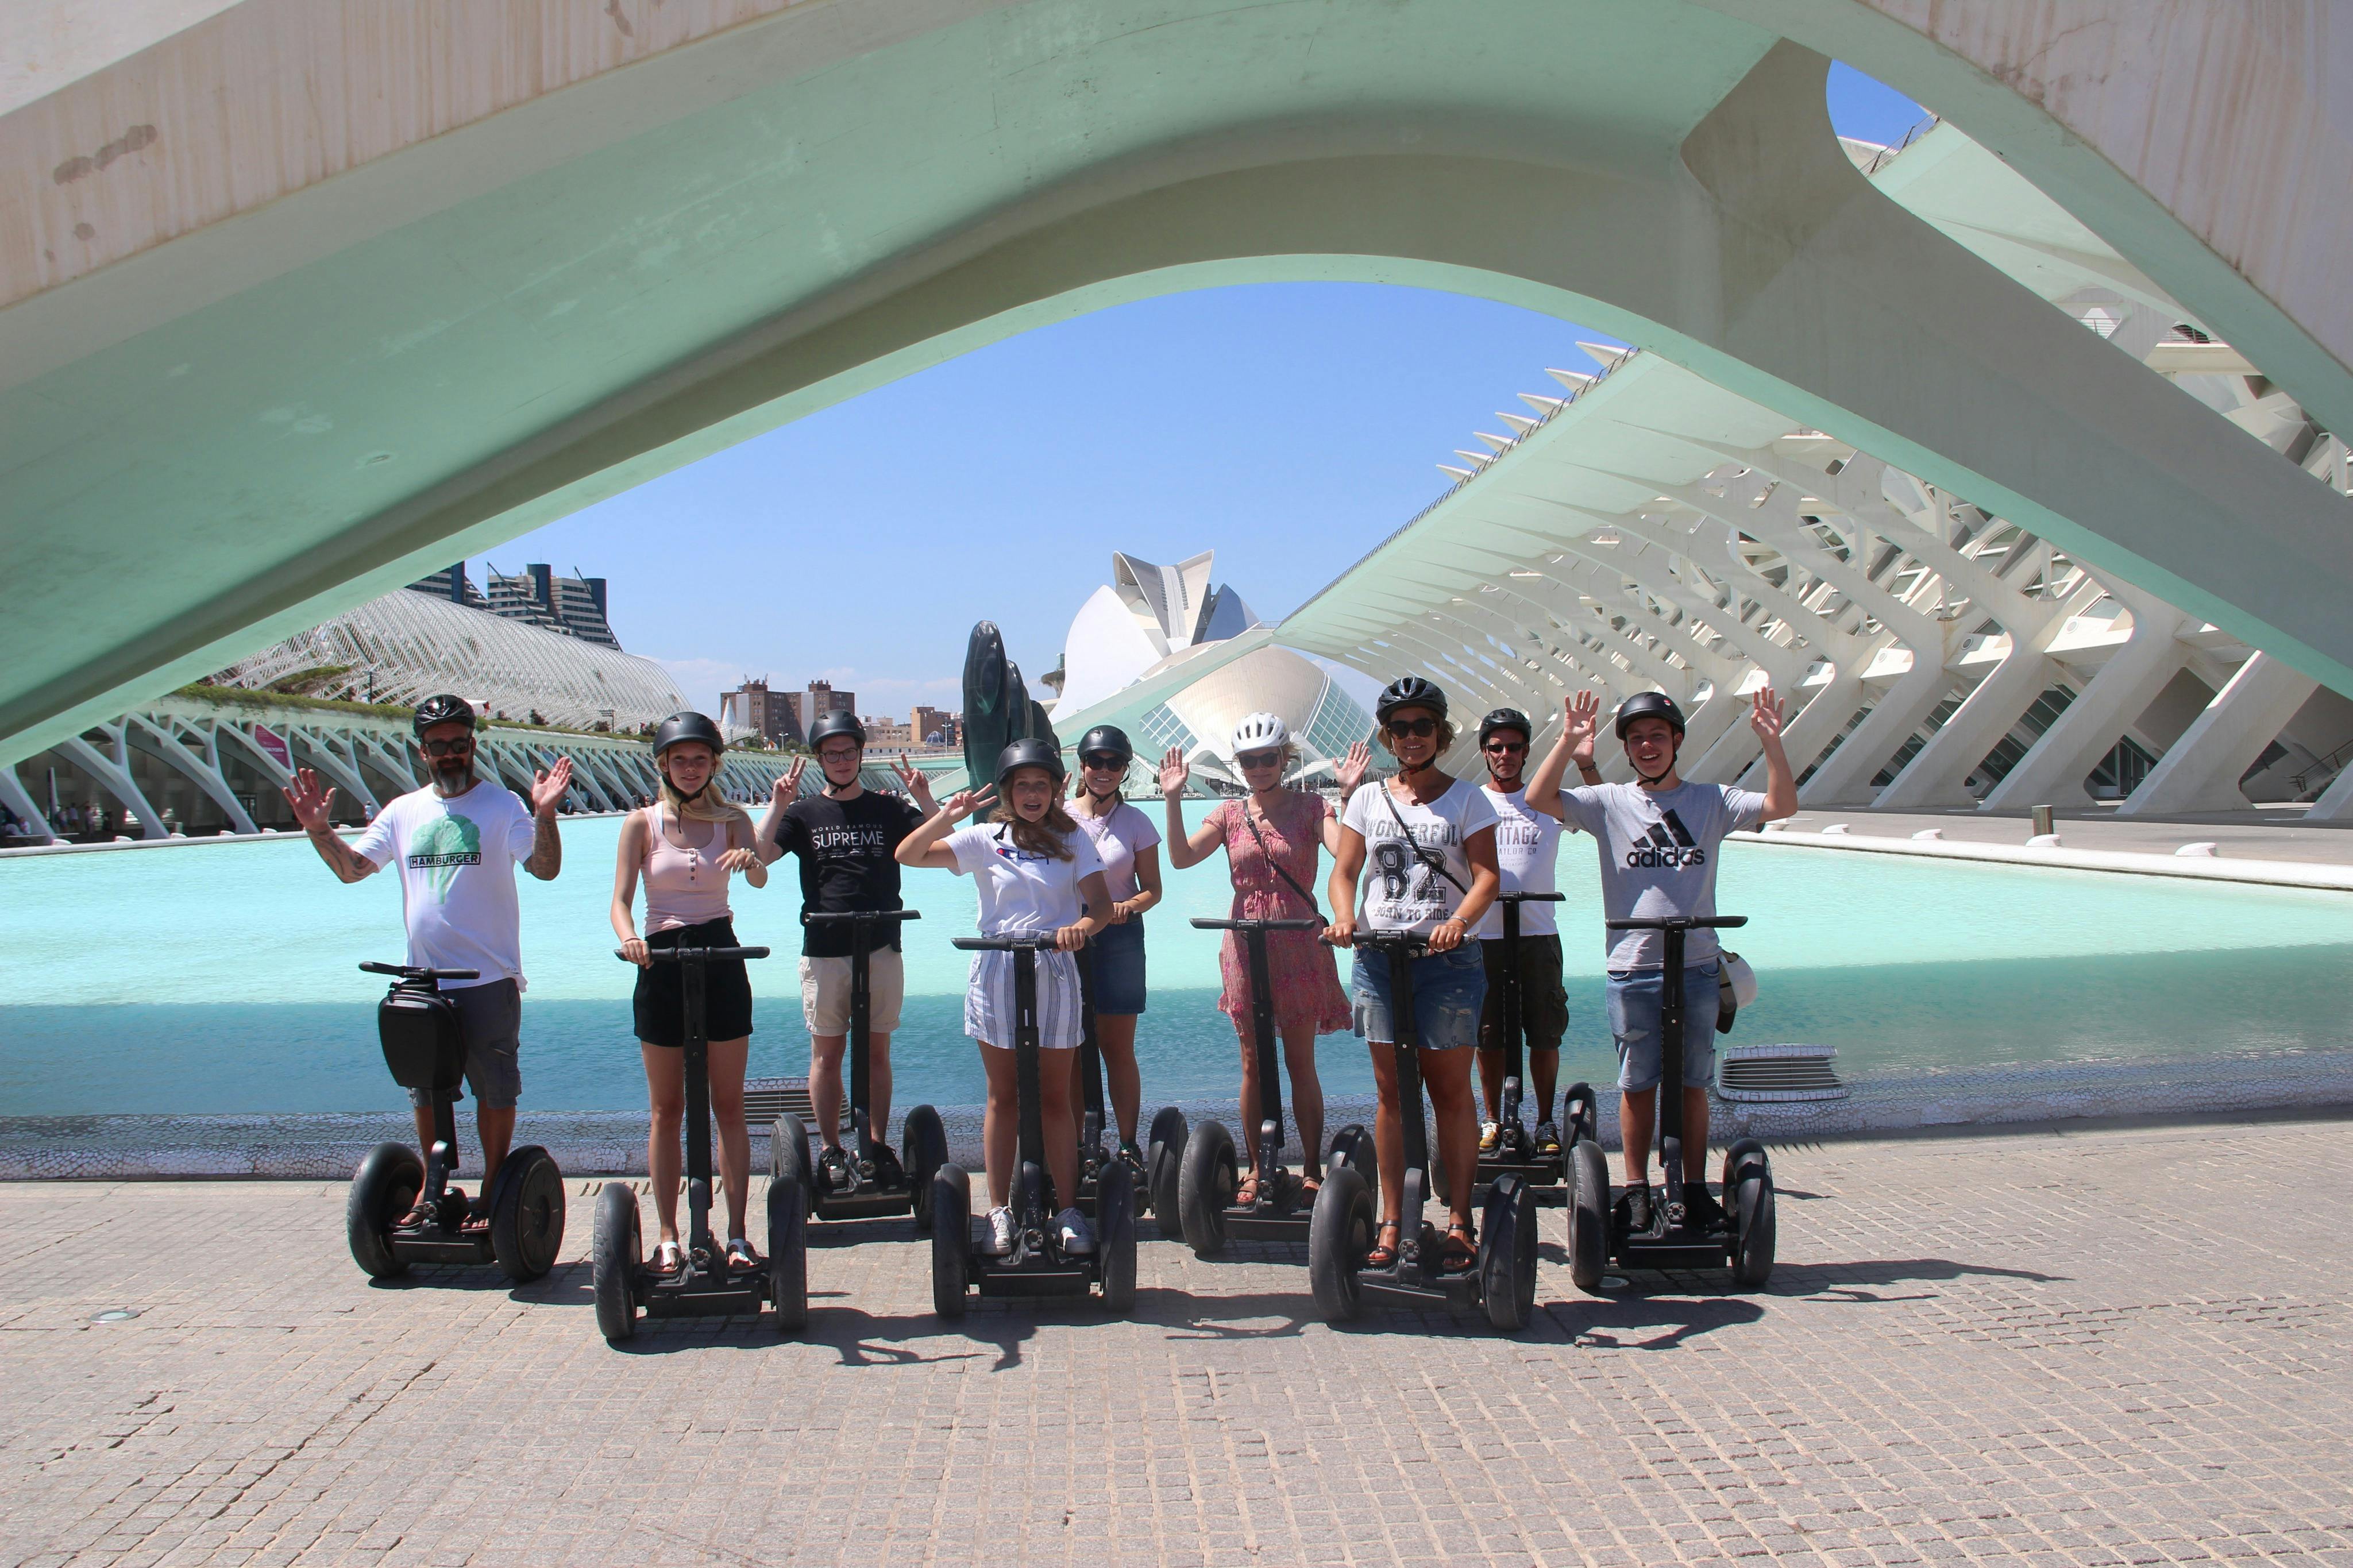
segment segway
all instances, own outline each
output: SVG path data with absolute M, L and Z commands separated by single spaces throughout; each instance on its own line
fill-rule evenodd
M 1015 1048 L 1018 1100 L 1018 1163 L 1012 1191 L 1016 1232 L 1012 1251 L 1001 1257 L 975 1247 L 970 1228 L 970 1176 L 958 1163 L 943 1163 L 932 1177 L 932 1251 L 934 1309 L 942 1319 L 962 1318 L 973 1289 L 985 1297 L 1083 1296 L 1099 1289 L 1104 1309 L 1124 1314 L 1133 1307 L 1136 1275 L 1136 1219 L 1132 1173 L 1125 1163 L 1113 1158 L 1103 1167 L 1098 1179 L 1095 1251 L 1090 1256 L 1063 1255 L 1049 1233 L 1056 1205 L 1045 1163 L 1035 954 L 1056 948 L 1053 935 L 953 938 L 953 946 L 969 951 L 1003 951 L 1014 953 Z
M 1252 991 L 1253 1049 L 1261 1100 L 1254 1165 L 1257 1198 L 1250 1205 L 1237 1205 L 1238 1168 L 1234 1137 L 1219 1121 L 1206 1121 L 1192 1131 L 1183 1149 L 1178 1201 L 1183 1237 L 1200 1258 L 1220 1254 L 1229 1237 L 1257 1240 L 1307 1241 L 1311 1226 L 1310 1205 L 1303 1199 L 1302 1181 L 1283 1163 L 1282 1108 L 1274 1005 L 1266 951 L 1267 931 L 1323 930 L 1321 919 L 1240 920 L 1196 918 L 1191 922 L 1197 929 L 1235 931 L 1247 946 Z M 1354 1167 L 1369 1185 L 1377 1185 L 1377 1152 L 1371 1132 L 1353 1122 L 1334 1135 L 1328 1163 L 1333 1168 Z
M 472 1211 L 464 1190 L 448 1184 L 460 1164 L 453 1105 L 462 1096 L 464 1046 L 457 1005 L 439 990 L 439 981 L 476 979 L 480 971 L 403 966 L 370 962 L 358 965 L 363 972 L 394 977 L 394 983 L 377 1008 L 382 1048 L 396 1083 L 432 1094 L 434 1138 L 424 1158 L 400 1142 L 379 1144 L 359 1164 L 347 1197 L 347 1238 L 353 1258 L 364 1272 L 375 1279 L 397 1278 L 414 1263 L 479 1264 L 495 1261 L 511 1280 L 525 1282 L 543 1277 L 554 1265 L 565 1231 L 565 1204 L 561 1170 L 544 1148 L 530 1144 L 509 1152 L 486 1194 L 487 1228 L 465 1229 Z M 407 1223 L 421 1199 L 430 1213 L 417 1223 Z
M 1663 1202 L 1655 1204 L 1651 1226 L 1632 1234 L 1621 1189 L 1613 1190 L 1599 1143 L 1583 1140 L 1571 1151 L 1573 1195 L 1568 1226 L 1571 1279 L 1583 1290 L 1598 1290 L 1609 1260 L 1630 1269 L 1700 1269 L 1729 1263 L 1737 1284 L 1753 1289 L 1767 1283 L 1775 1262 L 1777 1224 L 1770 1160 L 1761 1141 L 1743 1137 L 1727 1149 L 1722 1166 L 1723 1226 L 1702 1227 L 1688 1223 L 1683 1170 L 1683 1078 L 1685 1042 L 1683 984 L 1685 934 L 1690 929 L 1739 927 L 1746 916 L 1609 920 L 1611 930 L 1655 930 L 1664 933 L 1664 962 L 1662 973 L 1662 1067 L 1654 1150 L 1663 1167 Z
M 679 947 L 649 949 L 652 962 L 680 963 L 684 1011 L 684 1061 L 688 1237 L 679 1269 L 671 1273 L 655 1269 L 645 1261 L 638 1200 L 629 1183 L 607 1182 L 596 1201 L 592 1249 L 592 1291 L 597 1325 L 608 1342 L 619 1343 L 636 1333 L 638 1311 L 654 1318 L 758 1314 L 764 1301 L 773 1309 L 775 1329 L 781 1334 L 804 1327 L 807 1315 L 806 1239 L 807 1200 L 789 1173 L 772 1180 L 767 1195 L 767 1258 L 765 1270 L 731 1270 L 723 1246 L 712 1233 L 712 1160 L 706 1011 L 707 965 L 713 961 L 765 959 L 768 947 Z
M 1076 954 L 1082 981 L 1083 1033 L 1079 1049 L 1079 1071 L 1083 1098 L 1081 1131 L 1079 1191 L 1073 1204 L 1092 1218 L 1099 1218 L 1097 1206 L 1101 1171 L 1118 1155 L 1106 1146 L 1107 1097 L 1093 1000 L 1093 955 L 1092 946 Z M 1178 1165 L 1187 1133 L 1186 1119 L 1179 1109 L 1168 1105 L 1154 1117 L 1143 1171 L 1131 1168 L 1131 1184 L 1137 1191 L 1139 1214 L 1152 1212 L 1164 1236 L 1182 1235 L 1177 1214 Z
M 1504 955 L 1500 1007 L 1504 1066 L 1500 1106 L 1496 1107 L 1499 1137 L 1496 1151 L 1479 1159 L 1478 1184 L 1483 1190 L 1503 1173 L 1514 1173 L 1532 1187 L 1539 1205 L 1560 1207 L 1568 1203 L 1567 1175 L 1573 1145 L 1596 1135 L 1597 1121 L 1594 1090 L 1583 1080 L 1571 1084 L 1563 1098 L 1564 1142 L 1558 1153 L 1542 1154 L 1523 1118 L 1525 1024 L 1521 967 L 1521 904 L 1530 901 L 1562 902 L 1563 894 L 1521 892 L 1499 894 Z
M 1441 1274 L 1434 1265 L 1444 1237 L 1422 1215 L 1429 1192 L 1430 1151 L 1417 1052 L 1418 1036 L 1410 966 L 1429 947 L 1417 933 L 1357 932 L 1356 945 L 1386 955 L 1390 970 L 1398 1102 L 1402 1121 L 1404 1169 L 1398 1258 L 1388 1268 L 1367 1267 L 1366 1260 L 1377 1237 L 1378 1193 L 1365 1173 L 1345 1165 L 1329 1172 L 1313 1207 L 1309 1238 L 1310 1279 L 1315 1302 L 1327 1322 L 1357 1318 L 1366 1299 L 1411 1308 L 1485 1306 L 1491 1325 L 1504 1332 L 1519 1331 L 1532 1317 L 1535 1289 L 1537 1234 L 1534 1193 L 1515 1172 L 1500 1174 L 1481 1203 L 1476 1265 L 1461 1275 Z
M 947 1158 L 944 1122 L 934 1106 L 920 1103 L 905 1114 L 902 1125 L 903 1159 L 871 1133 L 870 955 L 873 926 L 921 919 L 920 911 L 900 910 L 803 913 L 805 924 L 848 924 L 851 933 L 851 984 L 848 1042 L 854 1155 L 845 1176 L 829 1180 L 819 1173 L 810 1142 L 814 1132 L 791 1113 L 777 1117 L 771 1127 L 771 1182 L 790 1176 L 807 1198 L 811 1214 L 830 1220 L 913 1215 L 918 1234 L 930 1230 L 931 1176 Z

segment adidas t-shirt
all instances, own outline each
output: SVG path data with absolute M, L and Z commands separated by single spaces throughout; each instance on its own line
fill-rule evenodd
M 407 963 L 415 967 L 479 969 L 477 981 L 443 981 L 443 989 L 452 989 L 510 979 L 522 982 L 515 865 L 529 857 L 535 836 L 532 816 L 518 795 L 501 784 L 480 779 L 465 795 L 445 799 L 429 785 L 389 802 L 353 844 L 355 850 L 380 868 L 398 859 L 407 936 Z
M 1614 919 L 1713 916 L 1719 847 L 1727 833 L 1755 827 L 1764 817 L 1767 796 L 1725 786 L 1685 782 L 1671 791 L 1655 793 L 1630 783 L 1578 787 L 1561 792 L 1567 820 L 1594 836 L 1599 852 L 1605 918 Z M 1656 970 L 1664 963 L 1664 933 L 1654 931 L 1613 931 L 1604 929 L 1609 971 Z M 1685 936 L 1684 963 L 1688 967 L 1714 960 L 1720 950 L 1715 931 L 1695 929 Z

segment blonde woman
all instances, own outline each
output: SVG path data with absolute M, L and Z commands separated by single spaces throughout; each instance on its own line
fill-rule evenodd
M 740 872 L 753 888 L 764 887 L 768 877 L 756 851 L 754 824 L 744 811 L 726 801 L 716 781 L 724 743 L 717 725 L 703 714 L 684 711 L 665 721 L 657 733 L 655 764 L 661 780 L 658 801 L 625 818 L 619 838 L 610 919 L 625 956 L 640 967 L 634 999 L 635 1023 L 649 1093 L 649 1170 L 660 1226 L 655 1268 L 670 1273 L 682 1265 L 676 1211 L 681 1172 L 680 1136 L 685 1110 L 684 1004 L 681 964 L 652 963 L 649 949 L 686 946 L 736 947 L 728 900 L 729 878 Z M 760 1262 L 745 1237 L 750 1150 L 743 1110 L 743 1089 L 752 1024 L 752 994 L 744 961 L 728 959 L 705 965 L 709 1092 L 719 1137 L 721 1174 L 728 1216 L 727 1266 L 732 1271 L 754 1269 Z M 646 892 L 646 932 L 640 937 L 631 913 L 640 878 Z

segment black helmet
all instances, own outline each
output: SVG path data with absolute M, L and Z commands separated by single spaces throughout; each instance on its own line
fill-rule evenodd
M 1377 700 L 1376 718 L 1384 725 L 1396 710 L 1409 707 L 1420 707 L 1430 710 L 1442 721 L 1447 717 L 1448 704 L 1444 691 L 1434 683 L 1417 676 L 1405 676 L 1384 688 Z
M 658 759 L 672 745 L 684 742 L 697 742 L 706 744 L 715 754 L 724 752 L 725 744 L 721 731 L 713 721 L 700 712 L 683 711 L 672 715 L 662 721 L 657 732 L 653 752 Z
M 1663 719 L 1678 737 L 1684 734 L 1686 728 L 1684 717 L 1677 704 L 1663 692 L 1655 690 L 1637 693 L 1624 700 L 1619 708 L 1614 723 L 1615 734 L 1622 742 L 1630 724 L 1638 718 L 1651 717 Z
M 867 742 L 866 731 L 854 713 L 845 709 L 831 709 L 819 715 L 808 728 L 807 742 L 812 752 L 820 747 L 826 740 L 841 735 L 850 736 L 862 751 Z
M 1076 753 L 1082 763 L 1090 755 L 1105 752 L 1113 753 L 1124 766 L 1133 761 L 1134 750 L 1132 743 L 1124 731 L 1115 726 L 1101 725 L 1085 731 L 1076 749 Z
M 1506 707 L 1490 711 L 1481 721 L 1478 738 L 1482 750 L 1494 731 L 1506 729 L 1516 730 L 1522 734 L 1524 742 L 1533 741 L 1533 727 L 1527 716 L 1518 710 Z
M 416 707 L 413 721 L 413 731 L 420 737 L 427 728 L 449 722 L 464 723 L 470 731 L 476 726 L 477 717 L 473 709 L 462 698 L 446 693 L 427 697 Z
M 1066 775 L 1058 749 L 1043 739 L 1031 737 L 1015 740 L 1006 746 L 1000 753 L 996 773 L 996 783 L 1001 790 L 1011 773 L 1022 767 L 1038 767 L 1046 770 L 1059 785 Z

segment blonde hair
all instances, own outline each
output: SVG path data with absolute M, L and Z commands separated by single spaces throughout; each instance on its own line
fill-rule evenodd
M 713 771 L 702 788 L 692 796 L 684 795 L 670 780 L 665 763 L 670 752 L 666 751 L 655 759 L 660 799 L 679 819 L 722 823 L 729 826 L 731 844 L 735 838 L 734 827 L 741 823 L 746 842 L 753 837 L 751 818 L 744 809 L 726 800 L 720 789 L 719 753 L 713 753 Z

